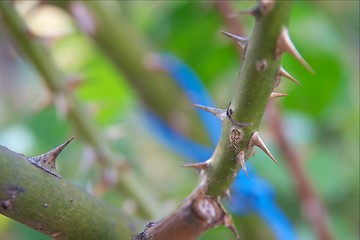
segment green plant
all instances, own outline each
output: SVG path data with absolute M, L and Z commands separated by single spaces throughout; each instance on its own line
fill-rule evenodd
M 180 239 L 189 239 L 197 237 L 209 228 L 223 224 L 235 231 L 231 218 L 222 206 L 219 198 L 225 195 L 231 184 L 235 175 L 249 157 L 254 146 L 259 146 L 270 154 L 259 139 L 257 131 L 269 97 L 276 83 L 276 78 L 280 68 L 280 55 L 285 50 L 289 50 L 288 42 L 279 40 L 280 33 L 285 33 L 284 29 L 290 13 L 290 2 L 275 3 L 262 1 L 254 14 L 258 17 L 254 32 L 247 46 L 236 91 L 229 107 L 216 110 L 223 121 L 223 135 L 211 160 L 202 164 L 193 166 L 200 169 L 203 174 L 201 183 L 185 202 L 173 213 L 158 223 L 149 225 L 143 234 L 158 234 L 159 239 L 167 239 L 176 236 Z M 174 84 L 163 74 L 154 72 L 139 64 L 139 59 L 145 59 L 148 49 L 139 36 L 125 25 L 121 25 L 122 21 L 107 12 L 112 5 L 107 5 L 100 2 L 93 1 L 81 3 L 66 3 L 65 9 L 71 9 L 73 14 L 80 11 L 90 14 L 90 25 L 79 24 L 93 39 L 94 43 L 106 53 L 115 65 L 122 69 L 124 75 L 132 81 L 142 99 L 161 116 L 169 122 L 172 122 L 173 111 L 180 110 L 187 120 L 185 134 L 199 141 L 206 141 L 206 137 L 200 133 L 204 131 L 194 111 Z M 152 219 L 162 216 L 161 205 L 153 191 L 146 189 L 144 184 L 128 167 L 126 161 L 119 161 L 120 157 L 115 153 L 92 121 L 88 117 L 80 103 L 65 83 L 63 74 L 57 69 L 56 65 L 48 56 L 42 44 L 35 38 L 26 39 L 20 19 L 16 17 L 16 14 L 5 1 L 2 5 L 2 16 L 20 47 L 41 74 L 52 95 L 53 101 L 64 108 L 60 108 L 72 123 L 78 135 L 95 151 L 95 159 L 99 159 L 102 184 L 111 187 L 119 186 L 123 194 L 131 196 L 138 207 L 138 215 L 148 219 Z M 109 237 L 127 239 L 136 232 L 140 232 L 137 221 L 119 212 L 116 217 L 122 220 L 104 219 L 111 225 L 113 221 L 126 224 L 113 229 L 121 232 L 109 234 Z M 32 213 L 36 207 L 28 208 L 30 212 L 21 211 L 25 219 L 20 220 L 41 231 L 59 238 L 74 238 L 73 232 L 66 230 L 65 225 L 63 230 L 57 230 L 59 224 L 55 220 L 54 225 L 34 225 L 26 220 L 33 217 Z M 8 167 L 9 159 L 15 158 L 34 170 L 24 170 L 23 176 L 29 175 L 28 180 L 33 174 L 44 177 L 35 182 L 47 182 L 43 179 L 65 182 L 38 169 L 26 162 L 24 158 L 5 150 L 1 161 Z M 7 208 L 12 208 L 12 195 L 23 194 L 22 188 L 3 188 L 4 203 Z M 107 177 L 111 169 L 121 169 L 120 175 L 114 180 Z M 184 221 L 184 214 L 198 224 L 195 229 Z M 80 195 L 78 201 L 92 202 L 91 197 Z M 49 212 L 45 205 L 38 205 L 38 213 Z M 211 216 L 201 210 L 213 209 L 216 214 Z M 72 228 L 78 220 L 74 217 L 73 222 L 66 222 Z M 30 198 L 22 204 L 35 203 L 27 192 Z M 175 95 L 164 94 L 163 88 Z M 90 225 L 84 223 L 82 233 Z M 107 205 L 98 203 L 101 208 L 107 209 Z M 15 173 L 15 170 L 7 169 L 6 173 Z M 154 78 L 148 81 L 138 81 L 145 78 Z M 54 192 L 55 199 L 46 201 L 59 201 Z M 176 232 L 170 227 L 172 223 L 176 228 Z M 109 238 L 99 234 L 98 238 Z M 69 193 L 59 192 L 68 197 Z M 111 33 L 106 28 L 115 29 Z M 4 179 L 12 179 L 4 174 Z M 7 211 L 3 214 L 11 213 L 16 211 Z M 99 215 L 106 216 L 109 214 L 105 213 Z M 63 4 L 61 1 L 54 4 Z M 100 230 L 95 232 L 103 234 Z M 105 222 L 100 226 L 106 226 Z M 80 213 L 79 218 L 83 218 Z M 206 209 L 201 208 L 205 205 Z

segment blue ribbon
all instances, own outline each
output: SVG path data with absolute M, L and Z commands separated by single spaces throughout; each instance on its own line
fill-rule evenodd
M 247 163 L 247 168 L 250 178 L 246 177 L 242 170 L 235 180 L 232 189 L 233 203 L 230 207 L 233 213 L 240 215 L 248 214 L 255 211 L 268 225 L 278 240 L 296 240 L 296 235 L 291 223 L 277 206 L 274 199 L 274 191 L 270 184 L 265 180 L 257 175 L 249 163 Z M 164 121 L 149 109 L 145 108 L 144 113 L 146 117 L 146 121 L 155 136 L 166 146 L 179 154 L 196 162 L 200 162 L 210 158 L 219 139 L 221 134 L 221 121 L 211 114 L 201 110 L 196 109 L 209 134 L 211 141 L 211 146 L 205 146 L 194 141 L 177 132 L 173 129 Z M 160 56 L 160 63 L 162 67 L 170 76 L 183 90 L 191 102 L 214 108 L 214 103 L 202 83 L 193 71 L 185 64 L 175 57 L 170 54 L 164 54 Z
M 210 158 L 217 143 L 221 135 L 221 124 L 220 120 L 212 116 L 212 114 L 196 108 L 198 114 L 209 134 L 211 142 L 211 146 L 205 146 L 194 141 L 177 132 L 168 125 L 165 121 L 160 118 L 149 109 L 148 108 L 144 111 L 147 120 L 156 137 L 166 146 L 170 149 L 196 162 L 203 161 Z M 214 103 L 200 80 L 192 70 L 178 59 L 169 54 L 164 54 L 160 56 L 160 65 L 182 89 L 192 103 L 200 104 L 205 106 L 214 107 Z
M 235 180 L 232 189 L 232 196 L 234 204 L 230 205 L 230 208 L 233 213 L 240 215 L 245 215 L 255 211 L 266 222 L 278 240 L 295 240 L 296 236 L 295 231 L 291 223 L 275 203 L 275 195 L 272 186 L 265 180 L 257 175 L 256 174 L 254 168 L 247 162 L 247 170 L 250 177 L 247 177 L 243 171 L 241 171 Z M 240 203 L 242 204 L 235 204 Z

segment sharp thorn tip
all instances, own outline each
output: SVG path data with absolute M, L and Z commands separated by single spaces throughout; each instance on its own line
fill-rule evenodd
M 234 40 L 244 49 L 248 41 L 248 39 L 237 35 L 232 33 L 227 32 L 223 30 L 221 30 L 221 34 L 222 33 L 228 37 Z
M 272 92 L 270 95 L 270 99 L 273 99 L 281 97 L 290 96 L 288 94 L 282 93 Z
M 249 177 L 246 166 L 245 157 L 245 153 L 244 151 L 240 151 L 237 156 L 237 158 L 238 162 L 243 170 L 247 177 Z
M 230 214 L 226 213 L 225 213 L 223 221 L 224 222 L 224 226 L 232 231 L 233 234 L 235 235 L 236 239 L 240 239 L 239 233 L 238 232 L 236 228 L 233 220 Z
M 279 75 L 285 77 L 289 79 L 298 85 L 300 85 L 302 84 L 298 81 L 291 75 L 282 67 L 281 66 L 278 72 Z
M 37 156 L 28 158 L 28 161 L 40 168 L 58 177 L 62 177 L 57 173 L 56 168 L 56 160 L 59 155 L 63 150 L 74 138 L 75 137 L 73 137 L 68 140 L 59 146 L 55 148 L 44 154 Z
M 288 29 L 285 27 L 284 27 L 281 32 L 278 41 L 278 45 L 276 51 L 276 57 L 279 57 L 283 52 L 287 52 L 296 58 L 311 74 L 315 74 L 314 70 L 311 68 L 309 64 L 305 61 L 296 48 L 291 39 L 289 35 Z
M 195 107 L 208 112 L 214 115 L 222 121 L 223 121 L 226 116 L 226 111 L 225 109 L 221 109 L 209 107 L 198 104 L 193 104 L 194 107 L 195 105 Z
M 232 197 L 231 196 L 230 189 L 227 189 L 224 194 L 225 194 L 225 196 L 230 200 L 228 201 L 232 202 Z
M 194 168 L 195 169 L 200 171 L 201 170 L 206 170 L 208 169 L 210 164 L 210 160 L 206 160 L 208 161 L 197 163 L 190 163 L 182 165 L 182 167 Z
M 260 137 L 259 133 L 257 131 L 255 132 L 254 132 L 250 140 L 250 145 L 252 146 L 256 146 L 261 149 L 265 153 L 278 165 L 280 164 L 277 161 L 268 149 L 263 141 Z

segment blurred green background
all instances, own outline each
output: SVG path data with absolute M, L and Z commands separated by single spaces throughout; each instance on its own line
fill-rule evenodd
M 282 110 L 287 138 L 301 156 L 306 173 L 327 209 L 329 226 L 335 239 L 359 239 L 359 1 L 298 1 L 294 3 L 289 26 L 290 35 L 298 49 L 315 71 L 316 75 L 311 75 L 293 58 L 287 55 L 283 56 L 283 67 L 302 83 L 300 87 L 284 79 L 278 91 L 288 93 L 289 97 L 277 100 Z M 156 190 L 165 203 L 164 207 L 169 213 L 189 194 L 198 181 L 194 171 L 178 167 L 186 160 L 163 147 L 142 124 L 140 119 L 141 104 L 135 90 L 101 50 L 86 36 L 79 32 L 70 16 L 64 10 L 49 5 L 35 6 L 37 1 L 16 1 L 17 8 L 32 31 L 43 40 L 58 65 L 67 77 L 68 84 L 76 85 L 73 91 L 112 144 L 113 149 L 129 161 L 135 170 Z M 123 1 L 117 3 L 128 25 L 135 29 L 158 52 L 171 52 L 190 65 L 202 80 L 218 106 L 225 107 L 231 99 L 239 71 L 240 58 L 232 42 L 219 32 L 226 27 L 217 5 L 211 1 Z M 0 21 L 0 144 L 29 156 L 38 155 L 58 145 L 73 135 L 71 123 L 51 104 L 49 92 L 32 66 L 13 46 L 11 41 Z M 250 159 L 259 174 L 274 185 L 277 202 L 295 226 L 299 239 L 316 239 L 316 234 L 302 213 L 299 197 L 284 159 L 278 154 L 269 130 L 268 120 L 265 115 L 261 130 L 269 146 L 281 164 L 277 168 L 260 153 Z M 58 161 L 58 170 L 63 177 L 93 192 L 100 176 L 88 146 L 78 139 L 65 150 Z M 1 215 L 0 220 L 0 239 L 47 239 L 49 238 Z M 264 239 L 259 232 L 267 232 L 266 226 L 253 215 L 235 219 L 241 235 L 254 237 L 246 239 Z M 131 200 L 111 189 L 101 194 L 102 198 L 114 205 L 131 211 Z M 207 232 L 201 239 L 232 239 L 231 233 L 223 227 Z M 255 22 L 250 16 L 240 16 L 236 19 L 241 23 L 244 32 L 249 36 Z M 254 1 L 233 1 L 232 6 L 235 13 L 253 6 Z

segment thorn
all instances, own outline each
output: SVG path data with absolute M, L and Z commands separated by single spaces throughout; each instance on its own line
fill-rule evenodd
M 240 11 L 238 14 L 233 14 L 232 17 L 238 17 L 240 15 L 250 15 L 256 17 L 254 18 L 258 18 L 259 17 L 261 13 L 259 7 L 257 7 L 255 8 L 249 9 Z
M 277 164 L 279 164 L 270 152 L 260 137 L 258 131 L 255 132 L 254 132 L 250 140 L 250 146 L 256 146 L 262 150 Z
M 255 151 L 254 147 L 252 147 L 249 155 L 249 158 L 253 157 L 255 155 Z
M 197 104 L 194 104 L 192 105 L 198 108 L 208 112 L 214 115 L 222 121 L 224 120 L 226 116 L 226 111 L 228 110 L 224 109 L 221 109 L 209 107 Z
M 288 30 L 285 26 L 281 31 L 280 35 L 277 42 L 276 57 L 277 58 L 279 58 L 283 52 L 287 52 L 295 57 L 307 70 L 313 74 L 315 73 L 314 71 L 306 61 L 305 61 L 297 50 L 290 38 L 288 31 Z
M 270 95 L 270 99 L 275 99 L 276 98 L 288 96 L 288 94 L 282 93 L 272 92 Z
M 40 168 L 60 178 L 62 177 L 57 173 L 56 169 L 56 165 L 55 163 L 58 156 L 63 150 L 74 138 L 73 136 L 72 138 L 67 141 L 59 146 L 42 155 L 28 158 L 28 161 Z
M 226 212 L 225 213 L 223 221 L 224 221 L 224 226 L 232 231 L 233 234 L 235 235 L 236 239 L 240 239 L 239 233 L 238 232 L 236 228 L 233 220 L 231 216 L 231 215 Z
M 245 153 L 244 151 L 240 151 L 237 156 L 236 159 L 241 166 L 241 167 L 245 173 L 248 178 L 249 176 L 246 168 L 245 157 Z
M 228 190 L 225 190 L 224 194 L 226 198 L 227 197 L 231 203 L 232 201 L 232 197 L 231 196 L 230 189 L 226 189 Z
M 207 170 L 209 167 L 210 163 L 210 159 L 204 162 L 196 163 L 190 163 L 182 165 L 182 167 L 194 168 L 195 169 L 200 171 L 203 170 Z
M 281 66 L 278 72 L 278 75 L 285 77 L 289 79 L 295 83 L 299 85 L 300 85 L 302 84 L 298 81 L 291 75 L 282 67 Z
M 265 16 L 267 16 L 272 10 L 274 8 L 275 2 L 274 0 L 260 0 L 259 2 L 259 6 L 261 13 Z
M 220 200 L 220 198 L 218 198 L 218 203 L 221 209 L 222 209 L 223 215 L 222 221 L 224 226 L 232 231 L 234 235 L 235 235 L 237 239 L 240 239 L 239 235 L 236 228 L 233 220 L 230 214 L 229 214 L 221 203 Z
M 240 11 L 238 14 L 241 15 L 251 15 L 255 17 L 257 17 L 259 12 L 258 8 L 252 8 L 254 9 L 249 9 Z
M 243 49 L 245 48 L 248 42 L 248 39 L 231 33 L 221 30 L 221 34 L 222 33 L 228 37 L 236 41 L 241 47 Z

